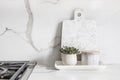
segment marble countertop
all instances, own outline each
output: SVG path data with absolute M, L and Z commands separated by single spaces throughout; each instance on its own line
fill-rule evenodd
M 46 67 L 40 66 L 37 65 L 34 69 L 28 80 L 120 80 L 120 65 L 105 65 L 107 66 L 106 69 L 97 71 L 90 70 L 92 71 L 88 70 L 86 70 L 82 71 L 84 70 L 71 71 L 73 70 L 69 71 L 59 70 L 51 69 Z

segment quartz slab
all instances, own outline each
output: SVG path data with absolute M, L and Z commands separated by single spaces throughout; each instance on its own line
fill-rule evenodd
M 83 9 L 87 13 L 86 16 L 87 19 L 93 19 L 96 21 L 97 25 L 98 43 L 101 53 L 103 54 L 101 58 L 102 62 L 106 64 L 110 63 L 120 63 L 120 35 L 119 37 L 120 31 L 120 4 L 119 6 L 120 0 L 0 0 L 0 56 L 0 60 L 28 60 L 37 61 L 40 65 L 43 64 L 47 66 L 54 66 L 54 62 L 60 58 L 59 50 L 61 42 L 60 43 L 61 37 L 61 22 L 64 20 L 71 20 L 73 16 L 73 13 L 74 9 L 79 8 Z
M 120 71 L 120 65 L 106 65 L 107 67 L 106 69 L 99 71 L 88 71 L 90 70 L 82 71 L 77 71 L 79 70 L 75 71 L 66 71 L 52 70 L 51 68 L 51 70 L 47 68 L 43 67 L 37 65 L 34 69 L 28 80 L 42 80 L 40 79 L 45 80 L 120 80 L 120 75 L 119 77 Z

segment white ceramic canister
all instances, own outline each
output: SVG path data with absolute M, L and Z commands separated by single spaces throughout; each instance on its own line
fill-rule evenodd
M 98 52 L 99 53 L 98 51 L 84 51 L 82 54 L 82 60 L 81 61 L 82 65 L 99 65 L 99 60 L 100 60 L 99 56 Z
M 86 64 L 91 65 L 99 65 L 99 55 L 97 54 L 88 54 L 88 63 Z
M 88 55 L 86 54 L 81 54 L 81 64 L 83 65 L 87 65 L 88 63 Z

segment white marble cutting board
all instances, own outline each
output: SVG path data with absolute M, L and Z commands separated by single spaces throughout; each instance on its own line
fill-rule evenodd
M 89 20 L 85 18 L 85 14 L 82 10 L 78 9 L 77 8 L 74 12 L 74 20 L 67 20 L 63 21 L 62 30 L 62 42 L 61 47 L 66 46 L 72 46 L 77 48 L 81 50 L 95 50 L 97 49 L 96 44 L 96 22 L 92 20 Z

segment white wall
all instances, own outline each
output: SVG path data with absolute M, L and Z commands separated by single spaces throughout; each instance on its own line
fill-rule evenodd
M 98 46 L 102 54 L 101 59 L 105 64 L 109 64 L 120 63 L 120 35 L 120 21 L 120 1 L 118 0 L 30 0 L 30 8 L 27 0 L 0 0 L 0 60 L 25 60 L 36 61 L 40 64 L 48 66 L 53 66 L 55 60 L 59 60 L 60 56 L 59 51 L 58 51 L 60 47 L 61 31 L 62 21 L 65 20 L 69 19 L 73 19 L 73 13 L 74 9 L 79 8 L 83 9 L 86 13 L 86 18 L 92 19 L 96 21 L 97 22 L 98 40 Z M 26 3 L 26 8 L 25 5 L 25 1 Z M 7 31 L 6 29 L 7 26 Z

